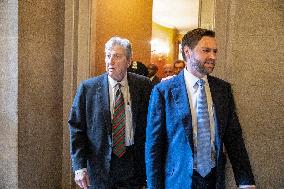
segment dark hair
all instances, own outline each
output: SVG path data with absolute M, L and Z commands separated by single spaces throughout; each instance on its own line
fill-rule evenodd
M 174 62 L 174 66 L 175 68 L 175 64 L 182 63 L 183 63 L 184 67 L 186 64 L 184 60 L 177 60 L 175 61 Z
M 181 45 L 182 49 L 182 55 L 184 60 L 186 60 L 186 58 L 184 52 L 184 47 L 187 46 L 191 49 L 195 49 L 194 48 L 201 39 L 202 37 L 207 36 L 211 37 L 215 37 L 215 32 L 211 30 L 199 28 L 195 29 L 194 29 L 190 31 L 189 31 L 183 36 Z

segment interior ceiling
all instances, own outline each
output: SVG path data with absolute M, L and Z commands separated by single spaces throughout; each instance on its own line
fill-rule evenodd
M 153 0 L 153 21 L 158 24 L 169 28 L 176 28 L 180 33 L 184 33 L 189 30 L 198 26 L 199 0 Z

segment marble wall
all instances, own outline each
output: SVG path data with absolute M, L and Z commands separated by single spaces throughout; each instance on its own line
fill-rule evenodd
M 73 0 L 71 1 L 65 1 L 65 19 L 64 46 L 64 67 L 63 90 L 63 135 L 62 158 L 62 189 L 66 189 L 75 188 L 74 176 L 71 171 L 70 152 L 70 142 L 68 122 L 69 113 L 76 91 L 77 87 L 81 82 L 81 81 L 90 77 L 90 24 L 91 10 L 92 0 L 87 0 L 81 1 Z
M 51 0 L 49 1 L 41 0 L 39 1 L 19 1 L 19 60 L 18 58 L 19 71 L 18 84 L 19 82 L 18 105 L 18 114 L 19 118 L 18 129 L 18 157 L 19 161 L 18 166 L 19 188 L 41 189 L 61 188 L 62 162 L 62 146 L 63 126 L 62 122 L 63 112 L 63 100 L 64 38 L 64 0 Z
M 283 149 L 284 133 L 284 75 L 284 38 L 283 34 L 284 28 L 284 1 L 280 0 L 258 1 L 216 0 L 216 29 L 219 46 L 219 59 L 215 75 L 219 76 L 231 82 L 235 98 L 237 109 L 242 127 L 246 145 L 250 158 L 258 189 L 265 189 L 270 188 L 277 189 L 284 188 L 284 153 Z M 228 188 L 236 188 L 232 175 L 232 172 L 228 165 Z
M 0 188 L 3 189 L 18 188 L 17 170 L 18 161 L 17 154 L 18 148 L 17 144 L 18 136 L 18 118 L 17 111 L 18 102 L 17 104 L 18 96 L 18 60 L 17 62 L 18 54 L 18 1 L 14 0 L 8 1 L 0 1 L 0 127 L 1 129 L 0 136 Z

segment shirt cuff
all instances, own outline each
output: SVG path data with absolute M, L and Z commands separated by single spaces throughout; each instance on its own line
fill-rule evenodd
M 83 168 L 75 171 L 75 175 L 82 174 L 85 172 L 87 172 L 87 168 Z
M 254 187 L 255 189 L 255 185 L 239 185 L 239 187 L 240 189 L 244 189 L 250 187 Z

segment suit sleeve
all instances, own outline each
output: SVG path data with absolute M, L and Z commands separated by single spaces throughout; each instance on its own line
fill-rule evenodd
M 224 140 L 225 147 L 227 151 L 230 161 L 231 162 L 234 174 L 236 183 L 238 186 L 241 185 L 254 185 L 255 183 L 250 164 L 248 155 L 245 147 L 244 140 L 243 140 L 241 127 L 235 110 L 235 105 L 230 85 L 228 89 L 229 100 L 228 109 L 229 111 L 228 124 L 225 131 Z
M 70 150 L 72 165 L 74 171 L 87 167 L 87 159 L 86 157 L 87 153 L 87 149 L 88 143 L 86 131 L 86 116 L 85 103 L 86 99 L 85 98 L 85 93 L 84 86 L 85 85 L 81 84 L 78 89 L 74 99 L 69 118 L 68 122 L 70 131 Z
M 146 137 L 145 157 L 146 163 L 147 187 L 149 189 L 164 189 L 164 181 L 165 169 L 164 169 L 166 142 L 165 119 L 165 102 L 159 90 L 154 86 L 151 96 L 149 104 L 147 120 Z

